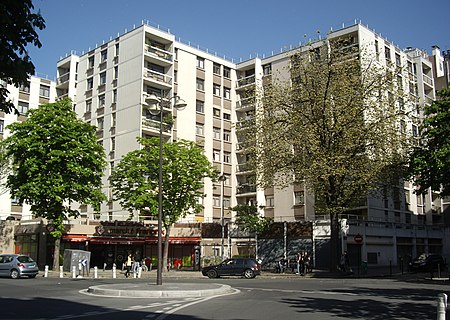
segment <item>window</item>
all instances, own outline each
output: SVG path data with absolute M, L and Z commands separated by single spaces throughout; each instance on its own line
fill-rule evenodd
M 412 125 L 412 131 L 413 137 L 418 137 L 419 135 L 418 127 L 416 125 Z
M 178 48 L 175 48 L 174 53 L 174 59 L 177 60 L 178 60 Z
M 93 68 L 94 66 L 94 56 L 92 56 L 88 58 L 88 68 Z
M 113 75 L 114 79 L 117 79 L 118 77 L 118 66 L 116 66 L 114 67 L 114 71 Z
M 226 78 L 230 78 L 231 69 L 227 67 L 224 66 L 223 69 L 223 76 Z
M 40 96 L 47 97 L 47 99 L 50 95 L 50 87 L 42 85 L 40 85 L 40 89 L 39 94 Z
M 100 85 L 102 85 L 106 83 L 106 71 L 101 73 L 100 74 Z
M 30 91 L 30 83 L 28 82 L 26 82 L 24 83 L 19 86 L 19 90 L 23 92 L 29 93 Z
M 268 75 L 272 74 L 272 68 L 271 64 L 267 64 L 263 66 L 263 73 L 264 75 Z
M 220 162 L 220 151 L 218 150 L 213 150 L 213 161 Z
M 87 90 L 91 90 L 93 87 L 93 78 L 91 77 L 92 78 L 88 78 L 87 81 Z
M 4 120 L 0 120 L 0 133 L 3 134 L 4 130 Z
M 231 132 L 227 130 L 224 130 L 223 136 L 223 140 L 229 142 L 231 141 Z
M 118 56 L 119 54 L 119 43 L 115 44 L 115 56 Z
M 223 158 L 224 163 L 231 163 L 231 154 L 227 152 L 224 152 L 224 158 L 223 156 L 224 160 Z
M 174 71 L 174 82 L 177 83 L 178 82 L 177 75 L 177 71 Z
M 220 96 L 220 85 L 214 84 L 213 85 L 213 94 L 219 96 Z
M 224 112 L 223 115 L 223 119 L 226 120 L 231 120 L 231 114 L 227 113 Z
M 220 139 L 221 135 L 221 131 L 220 133 L 221 129 L 220 128 L 214 127 L 213 130 L 213 138 L 216 139 Z
M 217 75 L 218 75 L 222 74 L 220 72 L 221 67 L 220 64 L 214 63 L 213 66 L 213 73 Z
M 395 56 L 396 62 L 396 66 L 399 66 L 397 67 L 401 66 L 401 64 L 400 55 L 396 53 Z
M 111 140 L 111 146 L 110 150 L 113 151 L 115 150 L 115 137 L 112 137 Z
M 20 114 L 26 114 L 28 112 L 29 108 L 29 104 L 27 102 L 19 101 L 18 104 L 18 108 L 17 108 Z
M 376 58 L 379 59 L 379 49 L 378 40 L 375 40 L 375 46 Z
M 111 126 L 114 127 L 116 126 L 116 113 L 112 113 L 111 116 Z
M 197 100 L 196 103 L 196 112 L 200 113 L 204 113 L 204 102 L 199 100 Z
M 101 61 L 102 63 L 106 61 L 107 59 L 107 50 L 103 50 L 102 52 L 101 50 Z
M 223 204 L 224 208 L 230 208 L 231 206 L 231 199 L 228 197 L 224 197 L 223 200 Z
M 385 48 L 385 59 L 389 61 L 391 60 L 390 52 L 390 48 L 386 47 Z
M 105 103 L 105 95 L 103 94 L 101 95 L 99 95 L 98 100 L 98 106 L 99 108 L 104 107 Z
M 267 196 L 266 199 L 266 206 L 269 207 L 274 207 L 274 197 L 272 196 Z
M 104 118 L 102 117 L 100 118 L 98 118 L 97 121 L 97 129 L 99 130 L 103 130 L 104 128 Z
M 204 91 L 204 80 L 202 79 L 197 78 L 196 81 L 196 89 L 202 91 Z
M 213 197 L 213 206 L 216 207 L 220 207 L 220 197 Z
M 115 103 L 117 102 L 117 89 L 114 89 L 113 92 L 112 102 Z
M 294 192 L 294 205 L 304 205 L 304 191 L 296 191 L 298 192 Z
M 231 89 L 229 88 L 224 87 L 224 98 L 227 99 L 231 99 Z
M 202 57 L 197 57 L 197 68 L 204 69 L 204 67 L 205 59 L 201 58 Z
M 88 100 L 86 101 L 85 112 L 91 112 L 92 106 L 92 100 Z
M 196 135 L 198 135 L 203 136 L 204 134 L 204 128 L 203 124 L 201 124 L 197 123 L 196 126 Z
M 213 116 L 216 117 L 220 117 L 221 111 L 220 113 L 220 109 L 216 108 L 213 108 Z

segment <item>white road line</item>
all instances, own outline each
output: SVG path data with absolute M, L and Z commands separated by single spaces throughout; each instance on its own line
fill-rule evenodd
M 326 291 L 306 290 L 296 290 L 276 289 L 255 288 L 239 287 L 239 289 L 243 290 L 247 290 L 251 291 L 252 290 L 256 290 L 274 292 L 298 293 L 311 294 L 335 295 L 345 295 L 354 296 L 358 295 L 358 294 L 346 292 L 338 292 Z

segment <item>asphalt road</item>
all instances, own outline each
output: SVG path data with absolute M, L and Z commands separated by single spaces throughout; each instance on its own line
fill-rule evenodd
M 180 281 L 194 283 L 210 282 L 227 284 L 236 289 L 234 293 L 227 295 L 202 298 L 112 298 L 88 295 L 82 292 L 88 287 L 94 285 L 135 281 L 149 281 L 142 279 L 64 279 L 39 277 L 35 279 L 14 279 L 0 278 L 0 319 L 22 319 L 61 320 L 74 319 L 119 320 L 177 319 L 181 320 L 208 319 L 334 319 L 373 319 L 377 320 L 398 319 L 436 319 L 437 295 L 442 292 L 450 294 L 449 282 L 431 283 L 423 280 L 369 279 L 344 279 L 290 278 L 268 278 L 244 279 L 236 278 L 206 279 L 169 279 L 165 281 Z

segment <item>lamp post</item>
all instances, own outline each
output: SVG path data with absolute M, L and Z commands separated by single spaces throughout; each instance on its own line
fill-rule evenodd
M 173 107 L 179 109 L 186 107 L 186 102 L 178 96 L 176 95 L 168 99 L 158 97 L 152 93 L 150 96 L 145 99 L 145 101 L 149 107 L 149 110 L 151 114 L 155 115 L 159 114 L 160 118 L 159 135 L 159 173 L 158 196 L 158 238 L 157 249 L 158 253 L 156 285 L 162 285 L 162 261 L 163 257 L 162 252 L 162 238 L 163 196 L 163 173 L 162 169 L 163 155 L 163 144 L 162 140 L 163 132 L 163 108 L 172 106 L 171 105 L 173 99 L 174 101 Z
M 222 174 L 218 179 L 221 183 L 221 256 L 222 262 L 224 259 L 224 238 L 225 234 L 224 223 L 224 183 L 226 180 L 226 176 Z

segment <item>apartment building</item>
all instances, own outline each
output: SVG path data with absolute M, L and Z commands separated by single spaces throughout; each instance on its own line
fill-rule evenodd
M 19 112 L 19 116 L 13 113 L 7 114 L 0 112 L 0 141 L 9 136 L 9 133 L 5 126 L 18 121 L 23 121 L 27 118 L 25 114 L 28 110 L 38 108 L 39 105 L 55 101 L 56 97 L 56 83 L 50 80 L 34 76 L 30 76 L 28 83 L 18 88 L 12 85 L 8 85 L 4 84 L 9 92 L 9 98 L 13 103 Z M 0 190 L 0 220 L 4 220 L 9 217 L 12 219 L 31 219 L 32 216 L 30 210 L 29 205 L 19 203 L 16 199 L 12 198 L 8 190 Z
M 315 241 L 327 241 L 327 217 L 316 216 L 314 210 L 314 196 L 305 191 L 301 185 L 293 185 L 285 189 L 269 188 L 265 190 L 257 189 L 254 169 L 248 167 L 244 150 L 246 141 L 240 140 L 238 132 L 251 123 L 255 108 L 262 107 L 253 93 L 260 90 L 278 74 L 289 76 L 286 71 L 293 53 L 319 45 L 328 39 L 346 36 L 351 38 L 354 45 L 364 49 L 382 65 L 393 64 L 404 71 L 396 81 L 412 96 L 409 102 L 398 101 L 399 108 L 407 108 L 413 116 L 402 123 L 402 130 L 417 137 L 422 114 L 422 107 L 435 99 L 435 87 L 432 62 L 426 53 L 417 49 L 401 49 L 360 23 L 328 33 L 326 38 L 273 56 L 256 58 L 236 63 L 178 41 L 171 33 L 143 24 L 80 55 L 71 54 L 57 62 L 57 83 L 32 78 L 30 89 L 50 85 L 49 102 L 66 96 L 72 99 L 79 117 L 97 127 L 97 138 L 106 150 L 108 166 L 104 174 L 103 191 L 109 197 L 97 214 L 90 206 L 74 205 L 81 213 L 81 219 L 72 222 L 70 233 L 65 238 L 69 247 L 83 246 L 100 255 L 106 252 L 115 259 L 133 246 L 149 257 L 154 253 L 154 239 L 149 242 L 138 235 L 144 231 L 133 225 L 134 234 L 120 235 L 118 240 L 112 240 L 120 227 L 117 221 L 125 223 L 130 214 L 113 199 L 108 177 L 115 166 L 126 153 L 139 148 L 136 137 L 159 136 L 159 117 L 149 113 L 146 97 L 153 95 L 173 102 L 172 96 L 180 96 L 188 105 L 182 111 L 164 105 L 162 117 L 173 116 L 174 122 L 171 127 L 163 123 L 163 136 L 166 141 L 181 139 L 194 141 L 203 148 L 206 156 L 225 178 L 223 184 L 205 180 L 203 211 L 186 217 L 180 223 L 220 222 L 223 213 L 226 224 L 233 219 L 233 214 L 228 208 L 238 204 L 255 204 L 264 206 L 260 214 L 279 222 L 314 221 L 313 247 Z M 400 181 L 392 193 L 380 198 L 369 197 L 357 208 L 342 220 L 342 246 L 353 256 L 360 254 L 371 263 L 385 265 L 422 252 L 440 252 L 449 247 L 442 226 L 442 209 L 449 204 L 449 199 L 440 199 L 438 193 L 432 192 L 424 196 L 416 196 L 412 183 Z M 181 229 L 174 231 L 172 244 L 179 244 L 179 256 L 189 255 L 194 245 L 208 246 L 214 239 L 203 239 L 197 234 L 187 238 Z M 228 238 L 227 252 L 239 245 L 240 239 Z M 25 93 L 17 90 L 18 101 L 27 102 Z M 202 251 L 202 255 L 221 254 L 216 248 L 211 251 Z M 132 219 L 136 223 L 143 221 L 136 211 Z M 354 240 L 357 234 L 364 236 L 362 245 Z M 110 238 L 104 236 L 109 232 Z

